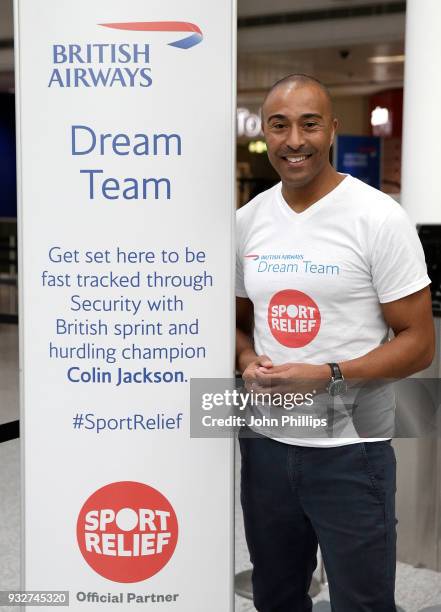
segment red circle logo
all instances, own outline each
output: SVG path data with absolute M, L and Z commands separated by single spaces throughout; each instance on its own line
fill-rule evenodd
M 99 489 L 88 498 L 79 514 L 77 524 L 77 541 L 83 557 L 92 569 L 102 576 L 115 582 L 130 583 L 145 580 L 159 572 L 169 561 L 175 550 L 178 534 L 178 524 L 174 510 L 167 498 L 154 488 L 139 482 L 123 481 L 109 484 Z
M 307 295 L 301 291 L 287 289 L 276 293 L 271 299 L 268 308 L 268 324 L 273 335 L 279 343 L 291 348 L 297 348 L 305 346 L 315 338 L 320 328 L 321 318 L 319 309 L 316 303 Z

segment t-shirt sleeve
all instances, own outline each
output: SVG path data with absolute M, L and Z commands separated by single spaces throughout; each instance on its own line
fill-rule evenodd
M 377 292 L 379 303 L 385 303 L 400 299 L 418 291 L 430 284 L 431 280 L 428 275 L 423 249 L 415 228 L 406 213 L 399 205 L 395 205 L 382 224 L 375 237 L 372 252 L 371 269 L 373 284 Z

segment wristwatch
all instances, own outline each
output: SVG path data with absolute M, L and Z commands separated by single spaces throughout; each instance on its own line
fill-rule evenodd
M 330 381 L 326 389 L 331 397 L 342 396 L 347 392 L 347 384 L 341 372 L 339 365 L 336 363 L 327 363 L 331 369 L 331 376 Z

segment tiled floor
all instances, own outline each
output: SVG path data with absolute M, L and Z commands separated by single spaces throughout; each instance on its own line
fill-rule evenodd
M 20 445 L 18 439 L 0 444 L 0 590 L 9 590 L 19 588 L 20 582 L 20 519 L 19 470 L 20 462 L 19 457 Z M 12 612 L 18 608 L 0 607 L 1 612 Z
M 19 440 L 14 440 L 0 444 L 0 589 L 18 588 L 19 584 L 20 515 L 19 470 L 20 459 L 19 455 L 20 445 Z M 425 606 L 441 605 L 441 574 L 430 570 L 414 568 L 400 562 L 397 566 L 397 602 L 405 612 L 418 612 Z M 0 423 L 18 419 L 17 331 L 15 326 L 0 325 Z M 236 494 L 236 572 L 249 569 L 250 565 L 243 530 L 242 518 L 238 495 Z M 252 602 L 241 597 L 235 596 L 235 612 L 251 612 L 255 610 Z M 328 589 L 324 587 L 320 594 L 315 598 L 316 602 L 329 599 Z M 236 492 L 238 494 L 239 474 L 239 466 L 237 461 L 236 470 Z M 14 608 L 3 608 L 0 612 L 13 612 Z
M 423 608 L 430 606 L 439 606 L 439 610 L 435 612 L 441 612 L 441 592 L 440 575 L 436 572 L 424 569 L 416 569 L 406 564 L 398 563 L 397 568 L 396 597 L 397 605 L 401 608 L 403 612 L 418 612 Z M 236 596 L 236 601 L 235 612 L 255 612 L 255 609 L 251 601 Z M 325 601 L 329 601 L 329 591 L 325 586 L 318 596 L 314 598 L 314 602 Z

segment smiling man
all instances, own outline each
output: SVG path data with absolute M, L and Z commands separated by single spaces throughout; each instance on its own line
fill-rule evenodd
M 354 382 L 404 377 L 428 367 L 434 355 L 434 333 L 427 271 L 419 238 L 403 210 L 393 199 L 350 176 L 337 173 L 328 159 L 337 127 L 328 90 L 319 81 L 307 75 L 291 75 L 276 83 L 267 94 L 262 109 L 263 128 L 270 161 L 282 181 L 240 209 L 237 216 L 237 364 L 248 387 L 261 390 L 289 389 L 303 391 L 315 386 L 328 401 L 344 400 Z M 241 493 L 246 535 L 253 567 L 254 604 L 259 612 L 307 612 L 313 608 L 308 594 L 319 541 L 328 577 L 333 612 L 395 612 L 394 593 L 396 524 L 395 515 L 395 455 L 388 436 L 362 437 L 354 430 L 351 436 L 332 436 L 327 429 L 309 437 L 298 427 L 295 434 L 261 429 L 241 431 L 242 474 Z M 370 396 L 370 419 L 394 407 L 394 396 L 384 391 Z M 387 340 L 391 328 L 395 338 Z
M 329 150 L 334 138 L 338 122 L 333 116 L 331 98 L 326 89 L 317 82 L 300 77 L 294 80 L 278 82 L 271 90 L 265 99 L 262 111 L 263 125 L 268 151 L 269 160 L 281 178 L 283 195 L 296 212 L 300 212 L 312 203 L 311 198 L 318 199 L 333 189 L 344 178 L 335 171 L 329 162 Z M 294 117 L 291 101 L 295 95 L 297 113 Z M 287 138 L 288 129 L 290 133 Z

